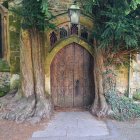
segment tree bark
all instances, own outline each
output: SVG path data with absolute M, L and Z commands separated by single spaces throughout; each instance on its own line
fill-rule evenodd
M 8 106 L 8 111 L 4 111 L 0 116 L 1 118 L 11 120 L 15 120 L 18 122 L 29 121 L 33 122 L 37 122 L 46 117 L 50 118 L 53 108 L 51 100 L 51 98 L 47 98 L 45 92 L 45 78 L 43 52 L 43 34 L 41 34 L 38 30 L 34 29 L 29 29 L 31 30 L 22 31 L 21 36 L 21 85 L 22 97 L 17 99 L 16 100 L 16 96 L 14 96 L 15 98 L 11 97 L 11 103 L 7 104 Z
M 96 45 L 93 47 L 95 48 L 94 51 L 95 49 L 94 64 L 94 73 L 95 89 L 95 99 L 91 109 L 92 113 L 98 116 L 98 117 L 102 117 L 106 116 L 108 110 L 108 106 L 105 98 L 104 85 L 103 87 L 104 83 L 104 78 L 103 74 L 105 71 L 104 62 L 104 58 L 103 54 L 104 50 L 102 49 L 98 49 Z
M 29 96 L 34 95 L 34 86 L 33 71 L 32 58 L 32 54 L 31 41 L 30 36 L 28 32 L 29 31 L 25 31 L 23 32 L 22 30 L 21 37 L 22 35 L 21 39 L 20 60 L 21 64 L 20 62 L 21 66 L 20 64 L 21 68 L 20 66 L 21 74 L 21 85 L 23 96 L 24 96 L 28 98 Z

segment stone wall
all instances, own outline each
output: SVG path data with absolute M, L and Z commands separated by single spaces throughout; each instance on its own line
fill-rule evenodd
M 139 92 L 140 94 L 140 62 L 138 61 L 133 61 L 131 71 L 132 71 L 131 74 L 132 72 L 130 79 L 131 79 L 130 84 L 130 89 L 132 94 Z
M 116 86 L 118 91 L 122 93 L 124 93 L 128 92 L 128 79 L 129 81 L 128 74 L 128 68 L 127 67 L 123 67 L 123 66 L 119 68 L 116 68 L 115 73 L 117 77 L 116 78 Z
M 10 68 L 8 62 L 5 60 L 0 59 L 0 72 L 10 72 Z
M 133 60 L 131 64 L 130 69 L 126 67 L 127 68 L 123 67 L 122 67 L 116 70 L 115 72 L 117 76 L 117 90 L 121 92 L 122 93 L 127 93 L 129 89 L 130 91 L 129 90 L 130 94 L 129 92 L 130 95 L 128 96 L 132 97 L 134 95 L 132 94 L 139 93 L 140 93 L 140 61 L 134 60 Z
M 69 8 L 73 3 L 74 0 L 49 0 L 49 2 L 50 8 L 52 13 L 53 11 L 53 15 L 59 15 L 59 14 L 67 12 Z M 79 0 L 77 0 L 77 2 L 80 1 L 79 6 L 80 6 L 81 1 Z
M 49 5 L 50 3 L 50 8 L 54 13 L 56 15 L 59 13 L 63 13 L 67 11 L 71 4 L 72 4 L 73 0 L 50 0 Z
M 20 72 L 20 21 L 21 21 L 20 17 L 17 17 L 19 16 L 12 14 L 14 13 L 9 12 L 9 35 L 10 45 L 9 43 L 10 47 L 10 70 L 12 74 L 15 74 Z M 12 4 L 9 4 L 9 7 L 12 7 Z

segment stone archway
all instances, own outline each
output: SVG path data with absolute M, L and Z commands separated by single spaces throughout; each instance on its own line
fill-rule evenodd
M 84 49 L 92 56 L 94 57 L 94 51 L 93 47 L 83 40 L 76 36 L 72 36 L 64 40 L 58 42 L 52 51 L 47 54 L 45 62 L 45 87 L 46 93 L 51 95 L 51 71 L 50 67 L 53 60 L 59 51 L 60 51 L 67 46 L 72 43 L 75 43 L 79 45 Z
M 52 62 L 51 67 L 51 90 L 53 102 L 55 107 L 81 107 L 88 106 L 92 104 L 94 99 L 94 80 L 93 71 L 94 65 L 93 60 L 94 62 L 92 55 L 85 49 L 79 45 L 75 43 L 72 43 L 66 46 L 58 52 Z

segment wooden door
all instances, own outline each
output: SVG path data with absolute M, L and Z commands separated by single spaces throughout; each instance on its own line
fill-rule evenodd
M 94 86 L 93 67 L 93 58 L 89 53 L 89 52 L 76 43 L 72 43 L 64 48 L 60 51 L 58 53 L 55 57 L 51 65 L 51 90 L 53 101 L 55 106 L 64 107 L 81 107 L 90 105 L 93 101 L 94 97 Z

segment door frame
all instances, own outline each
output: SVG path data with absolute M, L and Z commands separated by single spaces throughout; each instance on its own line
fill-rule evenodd
M 51 74 L 50 70 L 51 64 L 57 53 L 62 49 L 72 43 L 76 43 L 78 44 L 85 49 L 94 57 L 94 50 L 93 46 L 89 44 L 75 35 L 72 36 L 68 38 L 58 42 L 51 51 L 52 52 L 48 52 L 47 56 L 46 54 L 45 63 L 45 90 L 47 94 L 51 95 Z

